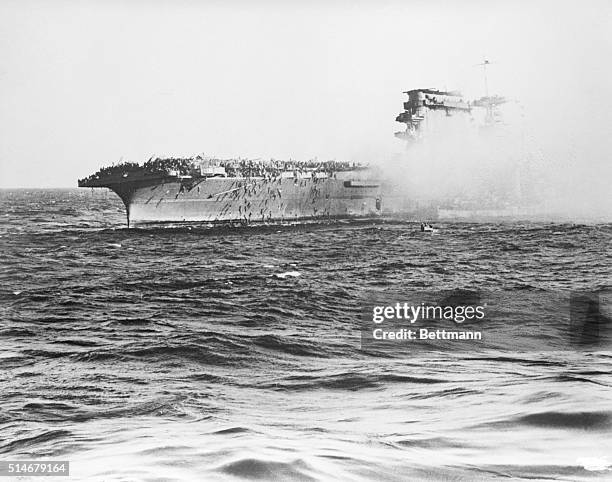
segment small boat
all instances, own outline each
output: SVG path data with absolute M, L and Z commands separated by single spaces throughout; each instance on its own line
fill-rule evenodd
M 421 232 L 429 232 L 433 233 L 437 232 L 437 230 L 433 228 L 434 227 L 429 224 L 421 223 Z

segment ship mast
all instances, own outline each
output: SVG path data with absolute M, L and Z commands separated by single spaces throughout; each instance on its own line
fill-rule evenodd
M 490 63 L 488 59 L 483 59 L 483 62 L 479 64 L 476 64 L 476 66 L 482 66 L 483 68 L 483 72 L 485 91 L 485 97 L 489 97 L 488 83 L 487 72 L 487 67 Z
M 491 127 L 497 122 L 496 118 L 499 114 L 498 109 L 498 105 L 506 103 L 506 99 L 497 95 L 490 95 L 488 85 L 488 74 L 487 70 L 488 66 L 492 64 L 488 59 L 484 58 L 482 62 L 474 65 L 483 68 L 483 75 L 485 95 L 479 99 L 474 101 L 473 105 L 477 107 L 484 107 L 486 111 L 483 128 Z

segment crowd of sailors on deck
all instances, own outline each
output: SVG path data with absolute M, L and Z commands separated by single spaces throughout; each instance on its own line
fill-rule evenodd
M 322 172 L 327 173 L 331 176 L 336 172 L 361 169 L 365 167 L 355 162 L 341 161 L 320 161 L 316 160 L 302 161 L 289 160 L 285 161 L 272 159 L 268 160 L 230 159 L 206 159 L 199 156 L 195 158 L 152 158 L 141 165 L 134 162 L 123 162 L 102 168 L 96 173 L 86 178 L 87 181 L 113 176 L 126 177 L 132 173 L 155 174 L 170 174 L 191 175 L 200 176 L 200 166 L 211 166 L 224 168 L 227 177 L 256 177 L 273 178 L 281 176 L 283 172 L 290 172 L 302 176 Z
M 272 178 L 280 176 L 282 173 L 287 172 L 302 176 L 306 174 L 320 172 L 325 172 L 331 175 L 335 172 L 347 171 L 362 168 L 358 164 L 344 161 L 327 161 L 325 162 L 313 160 L 307 161 L 291 161 L 271 160 L 267 161 L 239 159 L 240 160 L 214 160 L 216 166 L 225 168 L 226 173 L 228 177 L 255 177 Z

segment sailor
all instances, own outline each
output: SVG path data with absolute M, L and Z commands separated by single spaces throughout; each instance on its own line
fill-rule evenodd
M 425 224 L 423 223 L 422 222 L 420 228 L 422 233 L 423 232 L 425 231 Z

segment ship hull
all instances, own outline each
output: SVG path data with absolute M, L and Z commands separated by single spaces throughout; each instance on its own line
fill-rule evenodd
M 182 224 L 189 223 L 226 224 L 239 223 L 244 224 L 327 220 L 331 219 L 380 216 L 382 211 L 380 187 L 377 183 L 330 178 L 224 178 L 220 177 L 194 180 L 173 178 L 151 182 L 125 183 L 108 186 L 120 196 L 126 206 L 129 225 L 134 226 L 157 224 Z

